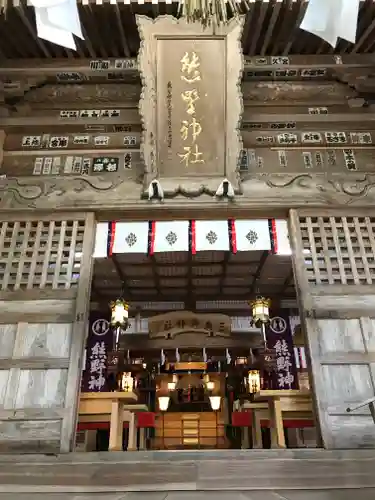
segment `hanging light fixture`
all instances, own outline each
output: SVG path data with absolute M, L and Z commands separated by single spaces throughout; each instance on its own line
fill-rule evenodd
M 134 378 L 133 378 L 131 373 L 129 372 L 124 372 L 121 376 L 120 381 L 119 379 L 120 384 L 118 385 L 120 385 L 119 390 L 125 392 L 133 392 L 135 385 Z
M 264 347 L 261 352 L 263 360 L 263 367 L 266 371 L 270 372 L 276 370 L 276 355 L 274 349 L 269 349 L 267 345 L 266 328 L 266 324 L 268 324 L 270 320 L 270 313 L 269 311 L 271 303 L 271 300 L 259 295 L 258 295 L 255 300 L 250 302 L 250 305 L 252 309 L 252 315 L 253 321 L 256 326 L 260 326 L 263 338 L 264 343 Z
M 267 343 L 266 338 L 265 326 L 269 321 L 270 317 L 269 313 L 270 303 L 271 303 L 270 299 L 267 299 L 262 296 L 257 296 L 255 300 L 250 302 L 250 305 L 252 309 L 252 319 L 256 326 L 260 326 L 264 341 L 265 347 Z
M 115 301 L 114 301 L 109 304 L 111 309 L 111 325 L 115 330 L 115 349 L 118 350 L 119 348 L 119 341 L 120 335 L 122 330 L 126 330 L 129 326 L 129 305 L 123 298 L 123 292 L 121 297 Z M 122 285 L 122 289 L 124 292 L 124 282 Z
M 215 384 L 212 380 L 211 382 L 208 374 L 205 374 L 203 378 L 203 381 L 208 392 L 209 391 L 213 391 L 215 387 Z
M 119 327 L 125 330 L 128 326 L 128 316 L 129 306 L 124 300 L 120 298 L 115 301 L 110 303 L 111 310 L 112 314 L 111 315 L 111 325 L 115 327 Z
M 250 394 L 254 394 L 260 391 L 261 383 L 259 370 L 249 370 L 249 371 L 246 378 L 245 376 L 245 385 L 247 389 Z
M 160 411 L 164 412 L 167 411 L 169 405 L 170 397 L 168 396 L 159 396 L 158 399 L 158 403 Z
M 268 322 L 270 318 L 269 316 L 270 300 L 271 299 L 267 299 L 261 296 L 257 296 L 255 300 L 250 302 L 252 310 L 252 316 L 253 320 L 256 325 L 269 323 Z
M 168 382 L 167 386 L 169 391 L 173 391 L 177 388 L 176 387 L 178 381 L 178 377 L 175 373 L 173 376 L 172 382 Z

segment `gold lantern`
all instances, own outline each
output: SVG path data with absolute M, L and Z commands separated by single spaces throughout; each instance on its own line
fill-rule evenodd
M 114 327 L 119 327 L 124 329 L 128 328 L 129 306 L 124 300 L 120 298 L 115 301 L 110 303 L 111 313 L 111 325 Z
M 203 381 L 206 387 L 207 391 L 208 391 L 212 392 L 215 388 L 215 383 L 212 381 L 210 379 L 208 374 L 205 374 L 203 378 Z
M 167 385 L 168 390 L 170 391 L 174 391 L 176 388 L 176 386 L 178 381 L 178 377 L 175 373 L 173 376 L 172 382 L 168 382 Z
M 245 379 L 245 384 L 247 387 L 248 391 L 250 394 L 254 394 L 260 391 L 261 381 L 260 376 L 260 372 L 257 370 L 250 370 L 248 373 L 247 377 Z
M 265 326 L 269 321 L 270 317 L 269 313 L 269 309 L 271 301 L 261 296 L 257 296 L 255 300 L 250 302 L 252 310 L 252 315 L 253 321 L 256 325 L 261 327 L 261 331 L 262 333 L 265 346 L 267 346 Z
M 261 296 L 257 296 L 255 300 L 250 303 L 252 310 L 252 316 L 253 320 L 256 325 L 269 323 L 270 315 L 269 317 L 270 300 L 265 298 Z
M 132 392 L 134 388 L 134 378 L 133 378 L 131 373 L 129 372 L 124 372 L 121 377 L 120 380 L 120 390 L 126 392 Z

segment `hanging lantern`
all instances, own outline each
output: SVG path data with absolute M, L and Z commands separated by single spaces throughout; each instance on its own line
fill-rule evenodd
M 129 372 L 125 372 L 121 375 L 120 382 L 120 391 L 127 392 L 133 392 L 135 385 L 134 378 L 133 378 L 131 373 Z
M 215 387 L 215 384 L 212 380 L 211 382 L 208 374 L 205 374 L 203 378 L 203 381 L 206 387 L 207 391 L 213 391 Z
M 254 394 L 260 391 L 261 382 L 260 379 L 260 372 L 257 370 L 250 370 L 248 373 L 247 377 L 245 379 L 245 384 L 247 387 L 247 389 L 250 394 Z
M 112 311 L 111 318 L 111 325 L 114 327 L 126 329 L 128 326 L 129 309 L 129 305 L 122 299 L 118 299 L 114 302 L 110 302 L 111 313 Z
M 158 398 L 158 402 L 160 411 L 164 412 L 167 411 L 169 405 L 170 397 L 168 396 L 159 396 Z
M 270 318 L 269 313 L 270 303 L 270 299 L 267 299 L 261 296 L 257 296 L 255 300 L 250 302 L 250 305 L 252 309 L 252 316 L 253 320 L 256 325 L 269 323 L 268 322 Z
M 167 386 L 169 391 L 173 391 L 177 388 L 176 387 L 178 380 L 178 376 L 174 374 L 173 377 L 172 382 L 168 382 Z

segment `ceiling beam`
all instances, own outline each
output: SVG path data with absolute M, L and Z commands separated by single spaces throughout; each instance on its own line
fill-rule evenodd
M 222 266 L 224 260 L 219 261 L 215 262 L 203 262 L 193 259 L 191 252 L 186 255 L 191 257 L 191 261 L 187 260 L 184 262 L 174 262 L 166 264 L 160 263 L 157 260 L 157 266 L 159 270 L 170 269 L 171 265 L 175 267 L 184 267 L 191 266 L 195 268 L 210 269 L 214 266 Z M 143 268 L 149 268 L 150 264 L 146 262 L 129 262 L 123 261 L 119 259 L 120 265 L 138 269 Z M 230 267 L 242 267 L 249 268 L 249 266 L 257 266 L 259 262 L 259 258 L 255 260 L 246 260 L 246 262 L 230 262 Z M 231 255 L 228 251 L 226 254 Z M 243 273 L 239 275 L 243 276 Z
M 285 280 L 281 291 L 281 292 L 279 293 L 284 294 L 288 288 L 292 285 L 294 278 L 294 273 L 293 269 L 291 269 L 289 274 Z
M 95 76 L 105 76 L 107 72 L 115 73 L 138 72 L 137 58 L 106 58 L 104 62 L 108 67 L 98 70 L 89 65 L 96 59 L 69 59 L 65 58 L 43 59 L 25 59 L 19 59 L 5 60 L 0 69 L 0 75 L 7 75 L 12 74 L 17 76 L 36 74 L 42 73 L 47 76 L 53 76 L 57 73 L 73 71 L 87 75 Z M 294 69 L 333 69 L 341 71 L 353 70 L 365 67 L 373 68 L 373 54 L 343 54 L 339 65 L 333 54 L 331 55 L 294 55 L 288 56 L 289 64 L 272 64 L 271 57 L 257 56 L 245 58 L 244 71 L 250 71 L 255 69 L 265 71 L 283 69 L 293 70 Z M 122 62 L 121 68 L 115 63 L 120 59 Z
M 356 122 L 363 124 L 364 119 L 368 122 L 375 122 L 375 113 L 335 113 L 323 115 L 317 114 L 295 114 L 290 107 L 290 113 L 278 114 L 261 114 L 253 113 L 252 108 L 246 107 L 243 114 L 243 124 L 250 123 L 264 124 L 293 122 L 299 124 L 306 124 L 310 127 L 317 123 L 320 128 L 323 121 L 326 126 L 333 124 L 348 123 L 354 124 Z M 108 125 L 140 125 L 140 120 L 138 108 L 122 110 L 121 116 L 105 118 L 105 123 L 102 119 L 99 123 L 98 118 L 87 118 L 63 119 L 58 119 L 58 126 L 98 125 L 98 123 Z M 57 122 L 57 115 L 43 116 L 18 116 L 14 114 L 9 117 L 2 118 L 1 123 L 3 127 L 42 127 L 55 126 Z M 107 154 L 123 153 L 123 150 L 106 150 Z M 362 146 L 352 146 L 351 149 L 361 148 Z M 77 109 L 83 106 L 77 104 Z M 95 106 L 100 109 L 105 106 Z M 337 147 L 342 150 L 342 145 Z M 276 145 L 274 149 L 280 149 Z M 294 147 L 288 147 L 290 151 Z M 242 124 L 242 128 L 247 128 Z M 30 155 L 34 154 L 31 150 Z M 88 106 L 89 109 L 94 106 Z M 318 149 L 322 147 L 319 144 Z
M 269 252 L 268 250 L 264 251 L 263 252 L 251 284 L 250 291 L 250 295 L 255 295 L 257 286 L 261 287 L 262 286 L 259 282 L 264 267 L 268 258 Z
M 115 254 L 112 254 L 111 259 L 115 268 L 117 274 L 121 283 L 121 292 L 125 295 L 130 297 L 123 297 L 126 298 L 131 298 L 132 296 L 132 292 L 128 286 L 127 283 L 127 279 L 128 279 L 121 267 L 119 263 Z M 100 291 L 103 292 L 103 288 L 101 288 Z
M 216 295 L 212 296 L 196 297 L 193 306 L 192 310 L 196 310 L 201 313 L 210 312 L 216 312 L 227 311 L 226 314 L 233 316 L 250 316 L 250 306 L 245 307 L 233 305 L 233 302 L 248 302 L 249 297 L 247 293 L 246 296 L 222 296 Z M 183 297 L 174 296 L 174 295 L 165 296 L 152 295 L 154 296 L 136 297 L 129 302 L 130 311 L 134 313 L 138 310 L 140 304 L 143 305 L 142 310 L 142 317 L 148 316 L 151 310 L 161 313 L 166 310 L 182 310 L 173 308 L 173 303 L 185 303 L 184 309 L 188 309 Z M 271 299 L 273 308 L 287 308 L 298 309 L 297 301 L 295 295 L 287 295 L 271 294 L 266 297 Z M 108 298 L 97 300 L 91 299 L 92 307 L 108 309 Z M 196 307 L 196 302 L 216 302 L 220 304 L 220 307 L 208 307 L 204 309 Z M 169 306 L 162 308 L 157 304 L 172 304 Z

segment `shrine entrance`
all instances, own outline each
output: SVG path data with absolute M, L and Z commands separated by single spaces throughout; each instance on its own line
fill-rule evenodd
M 296 299 L 286 220 L 261 220 L 138 222 L 99 223 L 97 227 L 88 337 L 78 420 L 77 449 L 89 451 L 100 450 L 247 448 L 316 446 L 315 422 L 309 385 L 306 354 Z M 269 300 L 269 317 L 263 329 L 253 321 L 251 302 L 259 296 Z M 121 298 L 127 324 L 118 328 L 111 324 L 110 303 Z

